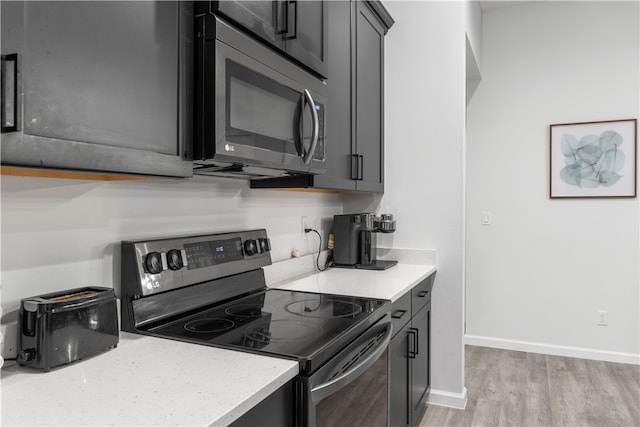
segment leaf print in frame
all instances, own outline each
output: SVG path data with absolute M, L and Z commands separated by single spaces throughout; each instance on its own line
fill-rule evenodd
M 551 124 L 550 129 L 550 181 L 549 185 L 551 198 L 614 197 L 636 197 L 636 181 L 637 119 L 559 124 Z

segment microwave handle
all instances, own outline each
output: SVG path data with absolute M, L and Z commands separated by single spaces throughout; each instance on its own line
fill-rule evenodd
M 304 89 L 304 97 L 309 104 L 312 115 L 313 123 L 311 142 L 309 149 L 305 154 L 303 158 L 304 164 L 309 164 L 314 152 L 318 141 L 319 133 L 319 121 L 315 106 L 315 103 L 310 93 L 307 89 Z M 304 108 L 304 102 L 303 104 L 303 110 Z M 301 119 L 302 121 L 302 114 Z

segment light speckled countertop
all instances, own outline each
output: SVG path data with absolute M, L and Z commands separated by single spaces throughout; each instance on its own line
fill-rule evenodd
M 47 373 L 17 366 L 14 362 L 5 362 L 1 379 L 1 425 L 155 425 L 197 426 L 214 425 L 228 425 L 298 374 L 299 364 L 294 361 L 121 332 L 118 347 L 91 358 L 54 369 Z M 436 271 L 435 265 L 401 263 L 387 270 L 377 271 L 333 268 L 321 273 L 317 272 L 269 284 L 274 288 L 395 300 Z
M 47 373 L 18 366 L 7 361 L 2 369 L 1 388 L 1 425 L 155 425 L 179 425 L 200 426 L 229 424 L 298 374 L 299 364 L 294 361 L 121 332 L 119 347 L 88 359 L 53 369 Z
M 354 269 L 332 268 L 326 271 L 313 273 L 296 278 L 270 284 L 269 287 L 291 290 L 335 294 L 383 299 L 395 301 L 416 285 L 436 271 L 436 265 L 424 265 L 400 263 L 384 271 L 378 271 Z

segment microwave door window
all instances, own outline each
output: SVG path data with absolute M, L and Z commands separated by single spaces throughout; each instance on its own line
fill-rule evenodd
M 226 139 L 234 143 L 274 152 L 278 154 L 300 156 L 299 126 L 301 105 L 299 93 L 268 78 L 253 72 L 248 69 L 229 61 L 227 65 L 227 120 Z

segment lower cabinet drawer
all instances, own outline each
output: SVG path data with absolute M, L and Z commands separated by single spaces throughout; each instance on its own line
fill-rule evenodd
M 401 298 L 397 300 L 392 304 L 391 313 L 391 317 L 393 328 L 393 337 L 410 321 L 412 316 L 411 307 L 411 298 L 412 300 L 411 292 L 406 292 Z
M 433 282 L 434 274 L 425 279 L 417 285 L 411 290 L 412 299 L 411 304 L 411 308 L 414 315 L 431 300 L 431 293 Z

